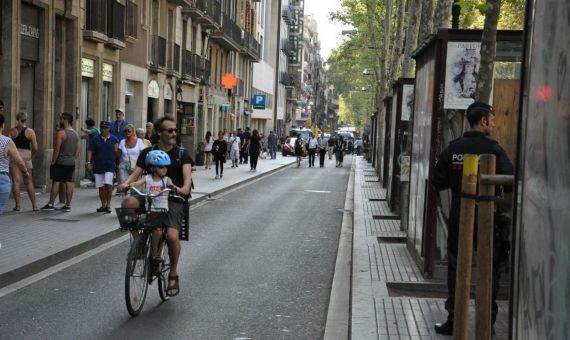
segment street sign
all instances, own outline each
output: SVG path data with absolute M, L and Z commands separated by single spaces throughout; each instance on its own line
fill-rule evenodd
M 266 95 L 258 94 L 254 95 L 253 96 L 252 101 L 252 105 L 253 109 L 265 109 L 266 97 Z

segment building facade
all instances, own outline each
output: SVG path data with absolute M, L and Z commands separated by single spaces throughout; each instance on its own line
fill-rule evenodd
M 28 114 L 28 126 L 35 130 L 40 150 L 34 156 L 34 180 L 36 185 L 46 185 L 49 178 L 49 168 L 53 147 L 53 137 L 59 115 L 63 112 L 69 112 L 79 119 L 80 95 L 81 33 L 81 7 L 79 2 L 73 1 L 3 1 L 0 10 L 0 99 L 5 103 L 5 131 L 16 125 L 15 116 L 21 110 Z

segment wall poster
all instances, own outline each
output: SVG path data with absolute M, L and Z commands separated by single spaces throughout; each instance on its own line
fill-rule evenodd
M 457 109 L 464 110 L 473 102 L 478 79 L 480 64 L 480 54 L 481 42 L 461 42 L 449 41 L 447 44 L 445 86 L 444 109 Z
M 414 85 L 409 84 L 411 85 L 403 85 L 402 96 L 401 121 L 409 121 L 410 119 L 413 106 L 414 96 Z

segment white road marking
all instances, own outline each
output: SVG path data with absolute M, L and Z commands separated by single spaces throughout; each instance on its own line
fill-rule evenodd
M 305 192 L 316 193 L 331 193 L 331 191 L 314 190 L 304 190 Z

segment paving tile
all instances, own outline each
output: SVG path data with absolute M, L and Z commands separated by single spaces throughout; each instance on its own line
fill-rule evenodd
M 370 269 L 373 280 L 388 282 L 422 282 L 424 279 L 417 265 L 412 258 L 405 244 L 374 244 L 369 246 Z

